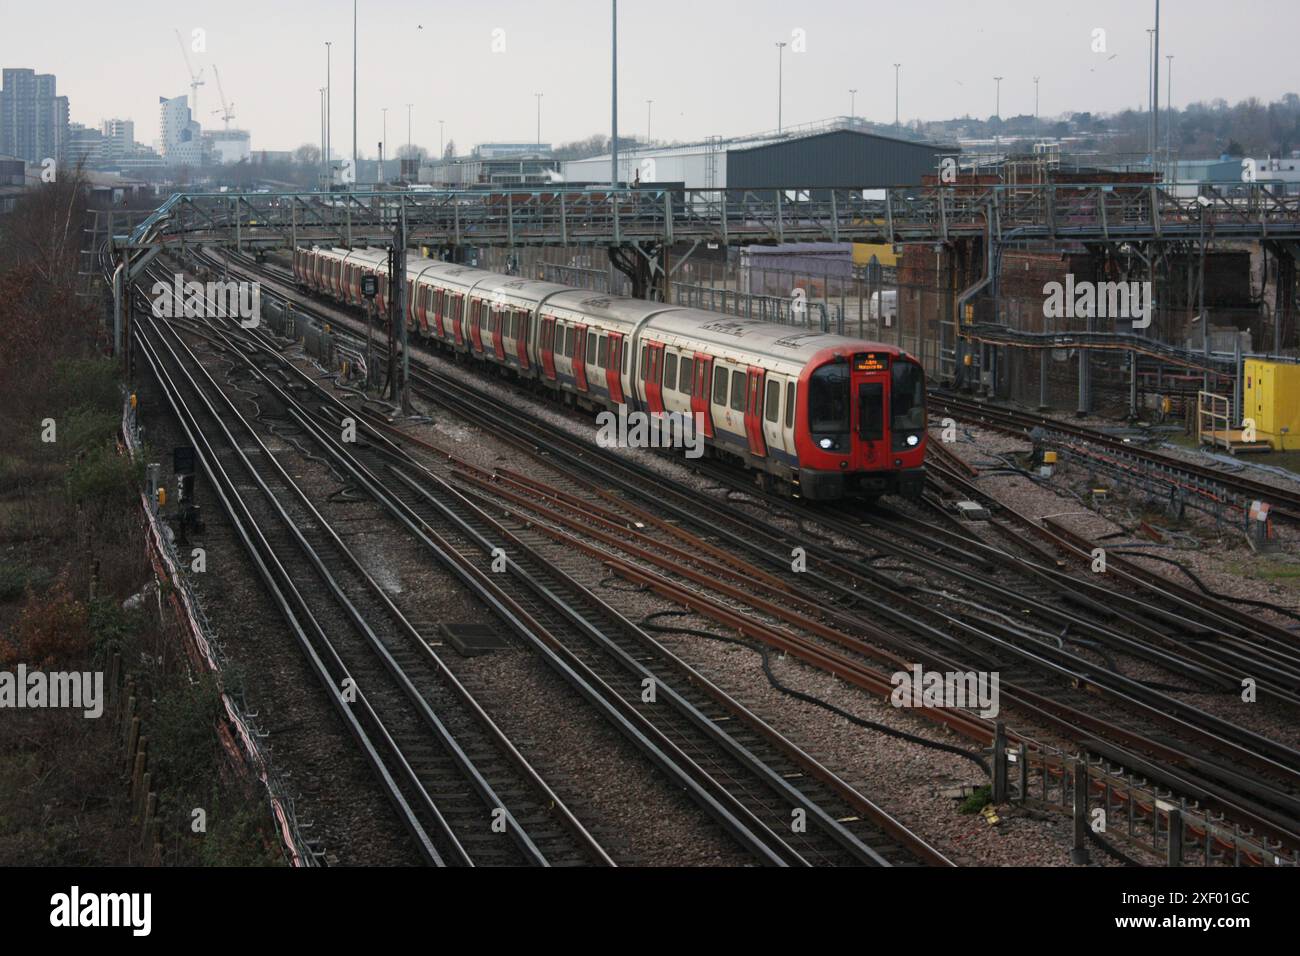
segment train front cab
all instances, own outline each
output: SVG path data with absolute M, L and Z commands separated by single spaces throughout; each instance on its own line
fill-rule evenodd
M 844 497 L 874 498 L 886 494 L 899 494 L 918 500 L 924 488 L 924 461 L 926 441 L 925 382 L 923 369 L 910 358 L 881 351 L 829 356 L 825 361 L 809 364 L 800 390 L 806 397 L 799 437 L 800 493 L 809 500 L 832 500 Z

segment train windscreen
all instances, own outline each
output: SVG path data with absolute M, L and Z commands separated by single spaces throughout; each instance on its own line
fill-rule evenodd
M 923 370 L 918 364 L 906 361 L 896 361 L 891 371 L 891 428 L 893 439 L 892 444 L 895 451 L 916 447 L 920 443 L 926 424 L 925 384 Z
M 846 449 L 851 430 L 850 385 L 851 372 L 847 361 L 840 360 L 818 368 L 809 378 L 808 409 L 810 431 L 814 440 L 823 450 L 832 451 Z

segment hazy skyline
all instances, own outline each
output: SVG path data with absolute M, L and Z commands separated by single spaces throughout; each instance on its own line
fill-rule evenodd
M 648 99 L 653 99 L 653 137 L 687 140 L 772 129 L 777 125 L 777 41 L 785 40 L 784 121 L 789 126 L 849 113 L 851 88 L 856 88 L 857 115 L 882 123 L 894 121 L 894 62 L 902 62 L 901 119 L 993 115 L 996 75 L 1002 76 L 1002 116 L 1034 112 L 1034 75 L 1041 75 L 1041 113 L 1045 117 L 1076 111 L 1109 112 L 1147 106 L 1148 28 L 1152 25 L 1154 0 L 986 0 L 977 4 L 946 0 L 890 6 L 841 0 L 714 2 L 623 0 L 620 4 L 620 135 L 645 135 Z M 214 63 L 237 116 L 231 126 L 251 130 L 254 148 L 290 148 L 319 141 L 319 89 L 326 82 L 325 40 L 333 41 L 333 145 L 338 156 L 352 151 L 352 0 L 271 3 L 138 1 L 128 7 L 91 3 L 10 6 L 0 41 L 0 65 L 57 74 L 60 94 L 70 96 L 72 121 L 94 126 L 110 116 L 135 120 L 137 140 L 149 144 L 158 136 L 158 97 L 189 94 L 189 79 L 174 31 L 205 30 L 206 51 L 189 53 L 203 77 L 196 118 L 206 128 L 221 128 Z M 544 93 L 542 140 L 558 143 L 609 131 L 609 0 L 481 0 L 472 7 L 407 0 L 360 0 L 358 121 L 361 156 L 374 157 L 386 105 L 390 152 L 407 142 L 407 103 L 415 103 L 413 142 L 437 151 L 440 118 L 461 149 L 487 141 L 532 141 L 536 135 L 536 92 Z M 1205 0 L 1167 0 L 1163 5 L 1160 106 L 1165 106 L 1166 54 L 1174 54 L 1174 105 L 1203 100 L 1272 99 L 1300 89 L 1292 55 L 1300 9 L 1249 2 L 1231 8 Z M 1096 29 L 1106 30 L 1106 53 L 1093 53 Z M 801 30 L 807 52 L 795 51 Z

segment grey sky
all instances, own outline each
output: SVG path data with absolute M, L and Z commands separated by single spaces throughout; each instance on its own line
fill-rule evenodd
M 775 128 L 778 42 L 804 30 L 807 52 L 785 54 L 785 123 L 791 125 L 848 113 L 850 88 L 858 88 L 857 113 L 875 121 L 893 122 L 893 62 L 902 62 L 902 118 L 989 115 L 995 110 L 995 75 L 1002 75 L 1002 115 L 1034 111 L 1034 74 L 1042 75 L 1042 114 L 1145 106 L 1151 0 L 801 0 L 623 0 L 620 4 L 620 126 L 623 133 L 645 134 L 647 99 L 654 99 L 654 137 L 690 139 Z M 147 143 L 157 137 L 158 97 L 189 93 L 189 83 L 174 30 L 206 29 L 207 52 L 190 54 L 205 70 L 198 118 L 207 128 L 220 126 L 213 62 L 238 115 L 233 125 L 252 130 L 254 148 L 289 147 L 319 140 L 319 88 L 325 84 L 325 40 L 334 41 L 333 143 L 341 156 L 351 152 L 351 0 L 88 3 L 5 2 L 0 65 L 57 73 L 60 93 L 71 96 L 72 120 L 90 125 L 112 115 L 136 120 L 137 138 Z M 536 134 L 535 92 L 544 92 L 542 137 L 555 143 L 609 130 L 609 0 L 477 0 L 454 2 L 361 0 L 359 126 L 362 155 L 375 155 L 384 105 L 393 148 L 407 141 L 407 103 L 414 103 L 414 140 L 436 151 L 439 118 L 460 146 L 495 140 L 532 140 Z M 1161 55 L 1174 53 L 1174 103 L 1221 97 L 1233 102 L 1252 95 L 1266 100 L 1300 89 L 1293 48 L 1300 29 L 1300 5 L 1290 0 L 1165 0 Z M 1106 30 L 1107 53 L 1091 52 L 1095 28 Z M 500 29 L 506 50 L 493 53 L 494 31 Z

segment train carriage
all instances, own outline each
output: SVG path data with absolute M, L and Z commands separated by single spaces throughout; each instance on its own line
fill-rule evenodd
M 407 324 L 413 332 L 476 361 L 498 366 L 573 404 L 591 408 L 627 409 L 658 416 L 676 413 L 698 422 L 711 455 L 736 460 L 759 475 L 763 483 L 815 501 L 898 493 L 918 498 L 923 490 L 926 443 L 925 378 L 921 365 L 898 347 L 786 325 L 776 325 L 666 304 L 600 294 L 411 255 L 407 267 Z M 295 251 L 294 273 L 305 286 L 351 304 L 360 304 L 360 277 L 369 271 L 381 276 L 380 314 L 387 310 L 387 254 L 377 250 L 312 249 Z

